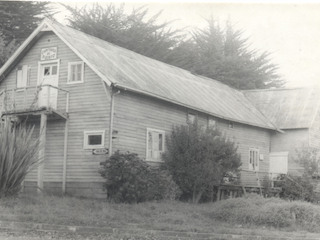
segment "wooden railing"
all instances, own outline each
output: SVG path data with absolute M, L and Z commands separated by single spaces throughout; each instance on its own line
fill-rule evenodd
M 63 113 L 68 113 L 69 109 L 69 91 L 50 85 L 41 85 L 39 86 L 31 86 L 23 88 L 6 89 L 0 92 L 0 107 L 1 113 L 10 112 L 29 111 L 36 110 L 42 108 L 53 109 Z
M 274 173 L 265 171 L 259 171 L 245 170 L 241 170 L 241 184 L 245 186 L 251 187 L 257 187 L 262 188 L 266 186 L 267 183 L 269 186 L 270 187 L 276 187 L 277 184 L 276 183 L 280 180 L 277 180 L 278 173 Z

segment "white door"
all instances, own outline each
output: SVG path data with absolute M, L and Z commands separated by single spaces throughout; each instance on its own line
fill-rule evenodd
M 41 64 L 40 67 L 40 72 L 39 76 L 38 85 L 42 86 L 40 91 L 39 93 L 38 106 L 41 107 L 49 107 L 55 109 L 57 108 L 57 103 L 58 91 L 56 88 L 52 88 L 54 87 L 58 87 L 58 63 L 50 63 L 46 64 Z

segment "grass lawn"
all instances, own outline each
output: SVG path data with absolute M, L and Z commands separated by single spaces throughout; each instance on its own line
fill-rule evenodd
M 17 198 L 12 198 L 0 199 L 0 220 L 4 220 L 9 219 L 17 221 L 29 221 L 62 225 L 78 225 L 102 227 L 125 227 L 131 224 L 135 224 L 144 229 L 175 231 L 202 232 L 210 232 L 228 234 L 264 235 L 269 236 L 297 236 L 301 238 L 319 236 L 320 234 L 312 233 L 297 224 L 274 227 L 273 224 L 254 224 L 255 221 L 239 220 L 239 222 L 228 220 L 228 217 L 232 218 L 231 214 L 238 214 L 232 219 L 240 219 L 238 210 L 243 209 L 243 203 L 252 201 L 247 199 L 241 199 L 233 201 L 228 200 L 215 203 L 201 204 L 197 205 L 186 203 L 171 201 L 151 202 L 136 204 L 115 204 L 100 200 L 96 200 L 82 199 L 70 197 L 61 197 L 42 195 L 22 195 Z M 320 233 L 320 228 L 317 228 L 313 230 Z M 237 211 L 231 209 L 237 207 Z M 227 216 L 222 215 L 221 212 Z

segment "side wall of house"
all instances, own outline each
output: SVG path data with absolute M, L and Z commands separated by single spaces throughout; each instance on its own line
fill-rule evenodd
M 91 150 L 84 150 L 84 131 L 97 130 L 105 130 L 105 147 L 108 147 L 108 138 L 110 107 L 110 94 L 105 88 L 100 78 L 85 63 L 84 70 L 84 83 L 70 84 L 67 83 L 68 73 L 68 62 L 82 61 L 77 55 L 53 33 L 47 33 L 38 40 L 35 44 L 20 61 L 17 65 L 28 65 L 29 71 L 29 86 L 36 86 L 38 78 L 38 68 L 40 60 L 40 53 L 42 48 L 57 47 L 57 59 L 60 59 L 59 64 L 59 82 L 58 87 L 69 91 L 69 116 L 67 149 L 66 192 L 72 194 L 91 195 L 94 193 L 102 193 L 101 185 L 103 180 L 98 172 L 101 162 L 105 160 L 106 155 L 93 155 Z M 48 116 L 47 129 L 47 137 L 45 157 L 44 182 L 44 187 L 50 187 L 50 189 L 57 192 L 61 192 L 62 186 L 62 181 L 64 150 L 64 143 L 66 120 L 50 120 L 50 116 Z M 14 88 L 16 88 L 16 68 L 14 68 L 0 85 L 0 90 Z M 28 180 L 34 182 L 30 184 L 35 185 L 36 177 L 35 173 L 28 175 Z M 58 98 L 58 103 L 64 96 L 59 93 Z
M 148 97 L 139 95 L 125 91 L 121 91 L 121 93 L 115 97 L 114 130 L 113 141 L 113 150 L 128 151 L 136 153 L 142 158 L 146 159 L 146 154 L 147 128 L 150 128 L 165 131 L 165 135 L 170 134 L 173 125 L 186 125 L 187 116 L 188 112 L 194 113 L 198 115 L 198 123 L 206 125 L 209 117 L 205 114 L 189 110 L 187 108 Z M 221 119 L 216 119 L 218 129 L 225 133 L 227 137 L 235 142 L 238 147 L 238 151 L 241 155 L 242 163 L 242 180 L 244 184 L 257 186 L 256 175 L 251 171 L 249 171 L 249 149 L 254 148 L 259 149 L 260 153 L 264 156 L 263 161 L 259 161 L 260 171 L 268 172 L 269 164 L 270 131 L 242 124 L 234 123 L 234 128 L 229 128 L 229 122 Z
M 293 174 L 297 175 L 301 174 L 302 167 L 299 165 L 295 159 L 297 158 L 297 151 L 299 148 L 308 147 L 309 141 L 309 134 L 308 129 L 287 129 L 282 133 L 277 133 L 272 135 L 271 140 L 271 152 L 282 152 L 286 151 L 289 152 L 288 159 L 288 173 Z

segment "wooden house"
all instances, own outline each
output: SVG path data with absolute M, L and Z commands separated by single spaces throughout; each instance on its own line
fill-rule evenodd
M 243 91 L 245 94 L 265 116 L 283 132 L 273 134 L 271 138 L 271 150 L 275 156 L 283 156 L 282 163 L 278 161 L 274 163 L 274 167 L 279 169 L 279 167 L 291 174 L 300 175 L 303 169 L 297 160 L 297 153 L 303 149 L 310 148 L 320 149 L 320 89 L 317 87 L 308 88 L 275 89 Z
M 237 144 L 242 161 L 241 181 L 246 186 L 257 186 L 257 173 L 261 179 L 269 174 L 269 158 L 272 141 L 279 131 L 275 124 L 259 111 L 244 93 L 229 87 L 214 80 L 194 75 L 187 71 L 149 58 L 49 20 L 45 20 L 39 26 L 4 65 L 0 70 L 1 114 L 16 121 L 24 119 L 35 125 L 42 142 L 42 149 L 39 154 L 44 160 L 37 170 L 30 173 L 25 182 L 25 189 L 43 189 L 47 191 L 68 193 L 76 195 L 97 196 L 103 194 L 101 185 L 104 181 L 98 172 L 101 162 L 116 150 L 134 152 L 151 164 L 161 161 L 161 154 L 165 149 L 165 139 L 174 125 L 186 124 L 195 120 L 204 125 L 216 126 Z

